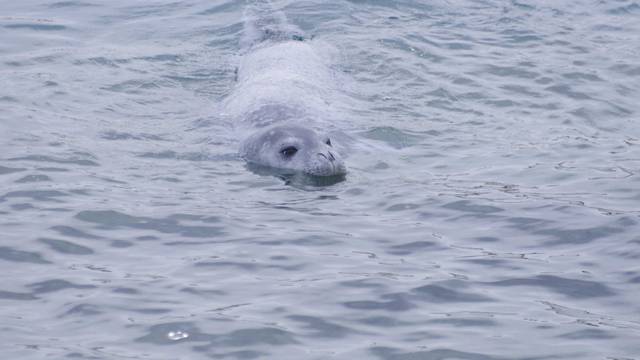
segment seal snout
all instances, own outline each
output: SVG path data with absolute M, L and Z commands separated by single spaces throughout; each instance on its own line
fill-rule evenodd
M 320 161 L 317 166 L 314 170 L 309 172 L 311 175 L 330 176 L 337 176 L 345 174 L 346 170 L 345 166 L 339 154 L 333 151 L 324 150 L 321 152 L 316 152 L 317 158 Z

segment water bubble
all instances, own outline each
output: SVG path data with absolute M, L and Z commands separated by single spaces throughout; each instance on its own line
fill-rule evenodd
M 167 335 L 168 339 L 175 341 L 181 340 L 186 338 L 190 336 L 189 335 L 187 332 L 179 331 L 169 331 Z

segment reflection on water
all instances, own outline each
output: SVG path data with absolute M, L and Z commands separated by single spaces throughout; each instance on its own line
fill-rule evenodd
M 0 4 L 0 242 L 2 355 L 8 359 L 76 358 L 81 359 L 483 359 L 638 359 L 640 259 L 640 129 L 637 125 L 639 84 L 640 5 L 631 0 L 610 2 L 470 1 L 274 1 L 332 63 L 339 91 L 328 108 L 332 141 L 347 158 L 348 175 L 333 179 L 320 179 L 248 166 L 236 155 L 242 131 L 220 111 L 219 103 L 233 89 L 242 29 L 243 1 L 128 2 L 32 1 Z M 334 54 L 322 43 L 330 43 L 338 49 Z
M 275 177 L 283 181 L 287 185 L 298 188 L 311 190 L 315 187 L 324 187 L 337 184 L 346 180 L 346 175 L 342 174 L 333 176 L 316 176 L 303 173 L 277 169 L 251 163 L 247 163 L 246 166 L 248 170 L 258 175 L 268 177 Z

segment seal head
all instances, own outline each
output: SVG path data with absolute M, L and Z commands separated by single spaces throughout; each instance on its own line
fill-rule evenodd
M 329 138 L 325 136 L 321 136 L 311 129 L 295 125 L 280 125 L 261 130 L 253 134 L 242 143 L 240 150 L 240 154 L 247 162 L 276 169 L 290 173 L 303 173 L 314 176 L 338 176 L 346 174 L 346 168 L 341 157 L 333 147 Z

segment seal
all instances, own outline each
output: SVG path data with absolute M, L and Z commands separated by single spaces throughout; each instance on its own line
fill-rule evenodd
M 270 168 L 282 174 L 301 173 L 319 177 L 342 176 L 346 173 L 345 163 L 328 136 L 316 131 L 322 124 L 323 112 L 327 111 L 331 91 L 330 86 L 332 78 L 331 72 L 311 45 L 285 22 L 283 13 L 273 10 L 269 1 L 255 1 L 246 11 L 245 36 L 243 43 L 248 44 L 236 73 L 236 88 L 225 100 L 226 113 L 239 118 L 241 123 L 248 124 L 252 129 L 251 134 L 241 142 L 239 155 L 250 164 Z

